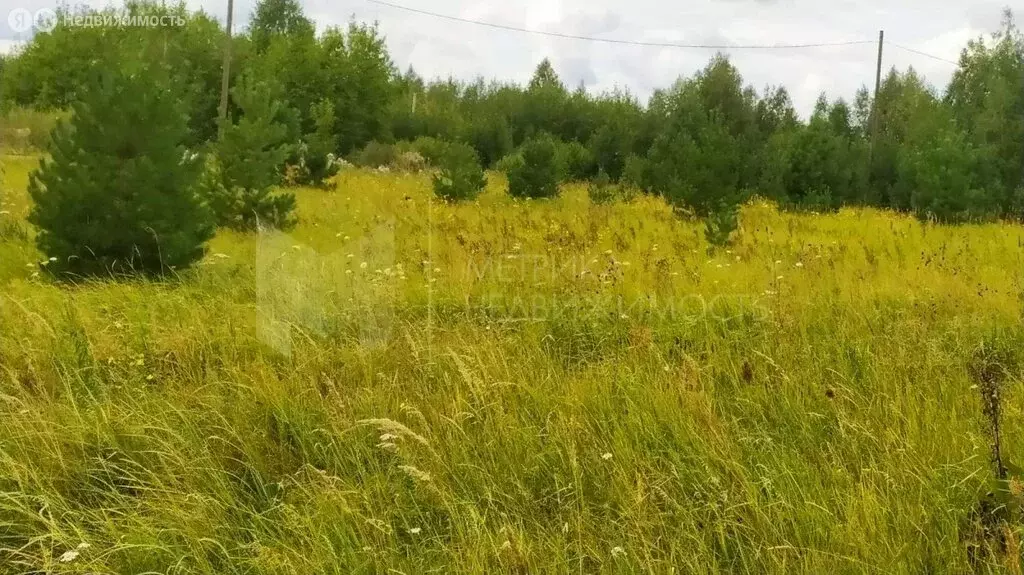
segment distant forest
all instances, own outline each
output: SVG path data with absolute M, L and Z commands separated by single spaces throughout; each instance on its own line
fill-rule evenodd
M 784 86 L 759 91 L 745 84 L 739 70 L 723 55 L 714 56 L 703 70 L 654 93 L 646 104 L 625 90 L 595 95 L 565 86 L 547 60 L 540 62 L 527 86 L 498 81 L 425 80 L 413 70 L 396 70 L 377 26 L 355 22 L 320 33 L 295 0 L 264 0 L 258 4 L 247 30 L 232 37 L 232 85 L 258 82 L 294 148 L 274 169 L 281 179 L 297 161 L 315 165 L 327 154 L 365 165 L 386 165 L 401 150 L 415 150 L 429 160 L 432 147 L 448 141 L 471 145 L 483 166 L 495 168 L 533 137 L 554 139 L 562 180 L 608 179 L 663 196 L 682 209 L 701 217 L 732 210 L 754 195 L 769 199 L 786 208 L 822 211 L 853 205 L 884 207 L 945 223 L 1024 217 L 1024 39 L 1008 11 L 998 34 L 970 42 L 962 51 L 957 72 L 940 94 L 911 69 L 886 74 L 876 98 L 863 88 L 852 102 L 821 96 L 809 120 L 799 118 Z M 0 97 L 5 108 L 71 109 L 83 87 L 131 61 L 147 63 L 138 70 L 167 77 L 167 96 L 183 102 L 188 116 L 187 145 L 198 150 L 217 139 L 225 31 L 210 15 L 178 6 L 134 2 L 122 9 L 107 9 L 99 14 L 168 15 L 180 20 L 180 27 L 87 27 L 67 25 L 61 13 L 52 31 L 38 31 L 25 47 L 2 60 Z M 246 112 L 233 97 L 228 116 L 237 123 Z M 307 169 L 297 179 L 316 180 L 316 169 Z M 86 15 L 89 9 L 75 7 L 75 15 Z

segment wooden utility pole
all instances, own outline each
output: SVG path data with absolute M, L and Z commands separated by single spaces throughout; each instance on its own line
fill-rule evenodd
M 221 93 L 219 112 L 219 117 L 220 129 L 222 130 L 226 122 L 228 103 L 228 95 L 230 80 L 230 74 L 232 43 L 233 0 L 228 0 L 226 26 L 226 34 L 223 59 L 223 67 Z
M 871 106 L 870 127 L 871 131 L 869 145 L 869 162 L 873 164 L 873 150 L 877 134 L 879 123 L 879 114 L 878 97 L 880 89 L 881 78 L 883 57 L 884 37 L 884 30 L 879 30 L 879 38 L 875 85 L 874 94 Z
M 876 78 L 873 101 L 872 102 L 872 140 L 876 134 L 878 123 L 877 119 L 878 111 L 878 97 L 880 88 L 882 69 L 884 41 L 884 30 L 880 30 L 879 35 L 878 54 L 877 59 Z
M 878 51 L 874 97 L 877 100 L 880 87 L 882 69 L 884 38 L 884 30 L 880 30 L 879 35 Z

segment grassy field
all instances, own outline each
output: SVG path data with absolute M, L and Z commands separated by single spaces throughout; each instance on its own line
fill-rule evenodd
M 1023 384 L 1024 228 L 1008 225 L 937 227 L 873 209 L 795 216 L 758 203 L 746 206 L 735 245 L 709 256 L 699 224 L 679 219 L 657 198 L 609 206 L 591 206 L 583 186 L 569 186 L 558 201 L 517 203 L 506 197 L 498 175 L 478 202 L 453 207 L 433 202 L 427 176 L 346 172 L 333 190 L 298 190 L 300 224 L 291 234 L 218 234 L 203 265 L 163 281 L 92 281 L 76 286 L 56 285 L 40 272 L 23 188 L 34 158 L 8 156 L 0 217 L 0 574 L 12 573 L 714 573 L 1021 573 L 1020 516 L 999 524 L 985 495 L 992 487 L 991 439 L 978 384 L 1002 381 L 1002 456 L 1011 463 L 1024 461 Z

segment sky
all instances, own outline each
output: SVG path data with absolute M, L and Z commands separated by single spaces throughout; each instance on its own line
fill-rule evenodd
M 940 92 L 946 85 L 957 66 L 896 48 L 894 43 L 955 62 L 967 41 L 998 30 L 1005 6 L 1024 16 L 1024 0 L 832 0 L 690 0 L 672 3 L 654 0 L 388 0 L 395 4 L 461 18 L 538 31 L 642 42 L 730 45 L 758 45 L 877 41 L 878 30 L 885 29 L 884 69 L 914 67 Z M 670 86 L 679 76 L 690 76 L 705 66 L 716 50 L 668 48 L 601 43 L 502 30 L 426 16 L 362 0 L 299 0 L 319 29 L 355 20 L 378 23 L 396 66 L 403 71 L 410 65 L 425 78 L 494 79 L 527 82 L 537 64 L 547 56 L 568 87 L 584 86 L 593 93 L 623 88 L 645 101 L 655 89 Z M 808 115 L 822 91 L 831 97 L 851 98 L 861 86 L 874 86 L 877 43 L 863 45 L 783 50 L 726 50 L 748 83 L 759 90 L 770 85 L 785 85 L 801 115 Z M 32 11 L 56 6 L 54 0 L 0 0 L 0 13 L 7 14 L 18 7 Z M 228 0 L 186 0 L 190 8 L 200 8 L 223 21 Z M 27 39 L 0 18 L 0 50 L 8 50 Z M 245 27 L 256 0 L 235 1 L 236 29 Z M 91 0 L 83 3 L 104 8 L 111 2 Z

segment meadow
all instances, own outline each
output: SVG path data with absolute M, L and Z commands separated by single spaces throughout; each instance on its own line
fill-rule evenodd
M 1020 515 L 994 523 L 990 424 L 981 392 L 997 372 L 1002 395 L 1001 456 L 1009 464 L 1023 460 L 1024 227 L 1008 224 L 937 226 L 881 210 L 845 208 L 832 214 L 785 213 L 758 199 L 742 207 L 740 228 L 731 246 L 709 253 L 700 223 L 679 217 L 658 197 L 593 206 L 584 185 L 568 185 L 555 201 L 513 201 L 496 173 L 475 202 L 449 206 L 433 199 L 427 175 L 344 171 L 325 189 L 297 189 L 299 225 L 289 233 L 218 233 L 201 265 L 162 280 L 95 279 L 68 286 L 49 279 L 34 246 L 25 186 L 36 157 L 7 155 L 0 218 L 0 573 L 295 573 L 1020 573 Z M 1011 505 L 1019 505 L 1020 482 L 1008 481 Z

